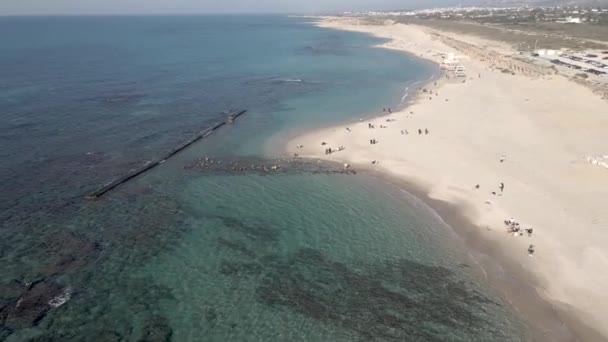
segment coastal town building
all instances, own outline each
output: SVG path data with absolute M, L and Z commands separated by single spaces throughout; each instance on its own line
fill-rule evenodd
M 456 7 L 436 8 L 413 11 L 381 11 L 359 12 L 345 12 L 344 15 L 353 16 L 372 16 L 376 17 L 381 16 L 407 16 L 428 19 L 438 19 L 467 20 L 481 22 L 509 23 L 510 22 L 551 22 L 569 24 L 594 23 L 601 24 L 608 24 L 608 3 L 603 5 L 605 7 L 582 7 L 578 6 L 536 7 L 529 6 L 507 7 Z

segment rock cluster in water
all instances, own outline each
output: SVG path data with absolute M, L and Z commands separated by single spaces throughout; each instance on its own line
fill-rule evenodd
M 11 334 L 14 330 L 32 327 L 36 325 L 48 312 L 51 308 L 51 301 L 61 294 L 63 289 L 57 284 L 51 281 L 44 279 L 40 279 L 28 284 L 24 284 L 17 281 L 12 281 L 7 284 L 0 285 L 0 301 L 0 340 Z
M 286 309 L 341 330 L 345 330 L 365 341 L 445 341 L 448 335 L 458 341 L 484 333 L 499 334 L 492 325 L 488 306 L 500 306 L 458 278 L 453 271 L 441 266 L 429 265 L 401 258 L 374 263 L 348 264 L 336 261 L 320 249 L 300 248 L 287 255 L 276 253 L 267 254 L 262 251 L 277 250 L 281 229 L 270 224 L 227 216 L 212 216 L 208 219 L 219 220 L 225 229 L 224 234 L 216 239 L 217 250 L 230 250 L 233 257 L 223 260 L 219 266 L 219 273 L 223 276 L 238 279 L 246 278 L 257 283 L 255 291 L 257 302 L 280 310 Z M 214 310 L 214 319 L 221 320 L 221 315 L 215 316 Z
M 362 269 L 354 269 L 346 264 L 334 261 L 319 250 L 305 248 L 297 251 L 286 261 L 275 264 L 273 272 L 268 272 L 257 291 L 259 301 L 267 305 L 284 307 L 314 319 L 352 331 L 365 340 L 401 341 L 405 340 L 442 341 L 448 332 L 466 332 L 474 335 L 476 330 L 491 324 L 478 313 L 485 311 L 483 304 L 493 303 L 454 277 L 449 269 L 438 266 L 430 266 L 404 259 L 400 259 Z
M 146 186 L 134 185 L 121 189 L 120 195 L 93 203 L 73 200 L 55 200 L 39 210 L 21 215 L 14 214 L 0 226 L 5 238 L 0 244 L 11 248 L 0 249 L 0 261 L 8 267 L 3 270 L 0 280 L 0 341 L 10 337 L 17 340 L 26 339 L 29 330 L 39 332 L 36 341 L 65 341 L 88 340 L 94 336 L 96 341 L 121 341 L 128 340 L 169 341 L 173 333 L 167 318 L 160 315 L 159 302 L 174 300 L 171 291 L 157 284 L 152 280 L 135 277 L 122 270 L 137 265 L 143 265 L 169 245 L 184 232 L 180 229 L 181 211 L 175 199 L 161 194 Z M 128 312 L 116 305 L 109 297 L 127 304 Z M 124 317 L 136 317 L 140 323 L 129 320 Z M 116 317 L 123 317 L 118 323 Z
M 353 175 L 357 173 L 355 170 L 333 163 L 317 160 L 294 158 L 266 159 L 255 157 L 242 157 L 220 158 L 204 157 L 191 164 L 186 166 L 185 169 L 202 171 L 208 173 L 223 174 L 230 175 L 247 173 L 252 174 L 272 175 L 273 174 L 296 174 L 300 173 L 321 174 L 330 174 Z

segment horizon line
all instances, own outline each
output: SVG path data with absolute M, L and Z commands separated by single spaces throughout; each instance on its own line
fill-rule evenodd
M 318 12 L 314 13 L 308 12 L 212 12 L 202 13 L 204 12 L 196 13 L 45 13 L 11 14 L 0 14 L 0 18 L 5 17 L 98 17 L 121 16 L 125 17 L 132 16 L 242 16 L 246 15 L 251 16 L 278 15 L 306 15 L 310 16 L 331 15 L 340 14 L 344 12 L 344 11 L 334 12 Z

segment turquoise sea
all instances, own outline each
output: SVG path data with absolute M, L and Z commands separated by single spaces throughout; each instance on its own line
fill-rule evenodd
M 403 189 L 366 174 L 346 175 L 295 167 L 279 173 L 238 172 L 228 167 L 211 172 L 192 165 L 205 157 L 229 163 L 273 163 L 287 136 L 303 130 L 372 115 L 385 106 L 399 107 L 407 86 L 436 74 L 436 67 L 412 56 L 373 47 L 383 41 L 366 35 L 316 28 L 309 19 L 274 16 L 179 16 L 171 17 L 0 17 L 0 252 L 0 340 L 19 341 L 524 341 L 528 333 L 507 302 L 485 283 L 460 238 L 429 209 Z M 223 111 L 246 108 L 249 113 L 176 157 L 96 201 L 85 201 L 82 196 L 104 183 L 163 154 L 194 133 L 224 118 Z

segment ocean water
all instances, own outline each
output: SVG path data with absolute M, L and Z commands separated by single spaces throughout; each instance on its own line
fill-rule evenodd
M 235 170 L 230 163 L 273 165 L 285 140 L 297 131 L 372 115 L 385 106 L 399 106 L 408 86 L 434 75 L 435 67 L 411 56 L 373 47 L 383 41 L 366 35 L 318 28 L 307 19 L 272 16 L 184 16 L 180 17 L 30 17 L 0 18 L 0 223 L 0 340 L 15 341 L 169 341 L 526 341 L 526 330 L 506 302 L 485 285 L 461 241 L 434 213 L 402 189 L 365 174 L 349 175 L 331 172 L 332 166 L 287 165 L 277 174 Z M 194 133 L 224 118 L 224 111 L 247 108 L 248 114 L 148 173 L 95 201 L 83 200 L 83 195 L 104 183 L 163 154 Z M 198 166 L 204 156 L 225 165 L 212 170 Z

